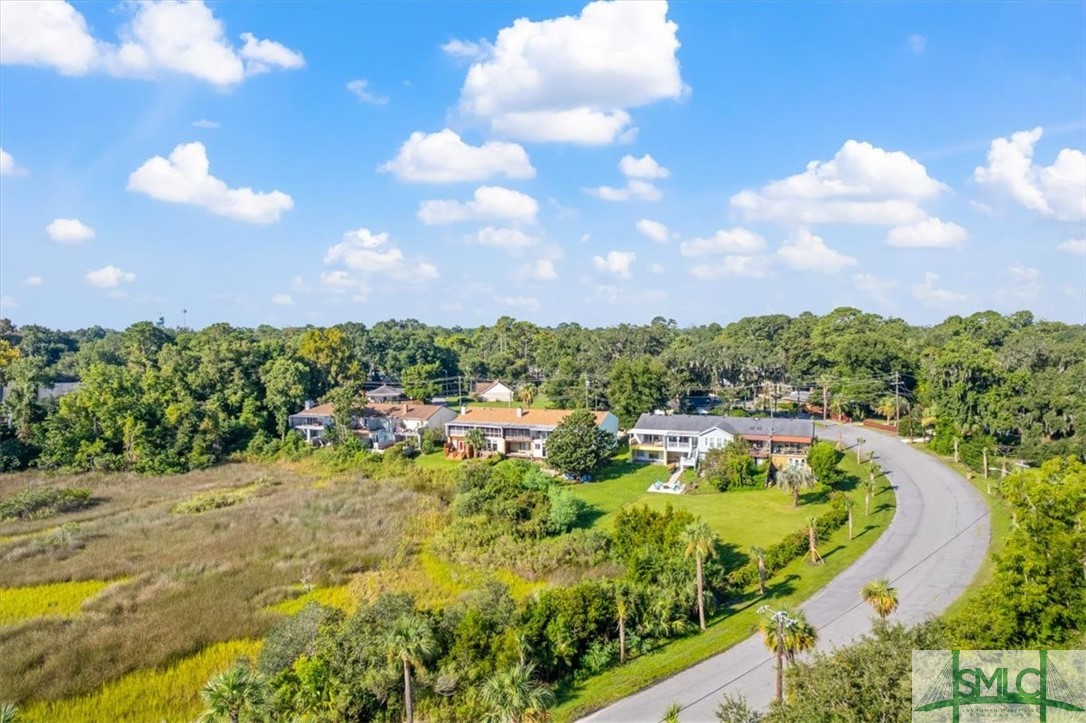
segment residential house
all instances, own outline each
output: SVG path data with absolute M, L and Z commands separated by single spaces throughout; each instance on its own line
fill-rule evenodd
M 814 425 L 812 421 L 795 419 L 726 417 L 707 415 L 664 415 L 642 414 L 629 432 L 631 456 L 634 461 L 663 464 L 676 464 L 682 467 L 696 467 L 709 449 L 722 448 L 738 436 L 750 443 L 752 457 L 760 464 L 769 459 L 776 468 L 792 465 L 805 464 L 808 451 L 814 440 Z
M 375 389 L 365 393 L 368 400 L 375 403 L 386 403 L 402 401 L 406 398 L 403 389 L 383 384 Z
M 334 405 L 330 403 L 314 405 L 312 401 L 307 401 L 303 410 L 288 417 L 288 427 L 299 432 L 308 444 L 316 444 L 323 440 L 327 432 L 332 426 L 334 422 Z
M 573 410 L 551 410 L 515 408 L 491 408 L 475 407 L 462 410 L 460 415 L 446 425 L 446 455 L 459 457 L 467 454 L 466 436 L 471 429 L 481 429 L 486 440 L 486 450 L 479 450 L 481 454 L 498 453 L 513 457 L 542 460 L 546 458 L 546 439 L 562 420 L 571 414 Z M 599 427 L 616 436 L 618 431 L 618 418 L 609 412 L 593 411 Z
M 74 382 L 55 382 L 51 384 L 39 386 L 36 391 L 36 399 L 40 402 L 61 397 L 77 390 L 82 386 L 82 382 L 76 381 Z M 0 388 L 0 402 L 3 402 L 13 391 L 13 385 L 9 384 Z
M 513 388 L 505 384 L 499 380 L 499 381 L 477 383 L 473 391 L 475 397 L 478 401 L 491 402 L 512 402 L 514 398 L 514 392 Z

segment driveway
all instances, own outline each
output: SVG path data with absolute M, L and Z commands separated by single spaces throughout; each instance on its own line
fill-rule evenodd
M 867 581 L 887 577 L 898 590 L 900 606 L 891 619 L 909 623 L 919 622 L 942 612 L 968 587 L 987 554 L 990 531 L 987 506 L 979 493 L 963 478 L 940 462 L 892 437 L 870 430 L 845 426 L 842 439 L 851 447 L 859 437 L 865 438 L 864 451 L 875 450 L 875 458 L 896 488 L 897 511 L 889 527 L 863 556 L 800 607 L 819 632 L 818 650 L 827 651 L 856 639 L 871 628 L 873 612 L 859 599 L 859 591 Z M 758 634 L 722 653 L 589 716 L 585 721 L 634 722 L 659 722 L 667 705 L 678 701 L 683 707 L 680 720 L 716 722 L 715 710 L 723 694 L 743 694 L 755 708 L 765 709 L 772 700 L 774 689 L 774 660 Z M 821 437 L 836 441 L 837 429 L 833 426 L 818 431 Z

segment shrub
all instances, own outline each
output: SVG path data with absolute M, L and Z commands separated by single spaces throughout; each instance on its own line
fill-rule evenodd
M 11 519 L 40 519 L 56 514 L 84 508 L 92 504 L 90 490 L 85 488 L 31 488 L 0 500 L 0 521 Z
M 212 510 L 226 508 L 237 504 L 243 500 L 244 496 L 236 492 L 213 491 L 195 495 L 186 500 L 175 505 L 171 510 L 172 514 L 178 515 L 189 514 L 197 514 Z

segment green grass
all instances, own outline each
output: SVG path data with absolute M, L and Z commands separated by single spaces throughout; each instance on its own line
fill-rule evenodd
M 125 721 L 181 721 L 194 719 L 203 708 L 199 691 L 210 677 L 228 668 L 240 657 L 256 658 L 260 647 L 260 642 L 243 640 L 218 643 L 163 669 L 140 670 L 113 681 L 91 694 L 61 701 L 41 702 L 28 706 L 20 711 L 20 720 L 30 723 L 36 722 L 73 721 L 110 723 Z
M 519 406 L 527 408 L 529 407 L 517 399 L 515 399 L 511 402 L 494 402 L 472 401 L 467 403 L 466 406 L 471 407 L 494 408 L 515 408 Z M 558 407 L 545 395 L 541 393 L 537 393 L 531 404 L 530 408 L 535 409 L 554 409 Z
M 81 612 L 83 603 L 114 583 L 109 581 L 91 580 L 89 581 L 52 583 L 43 585 L 0 589 L 0 625 L 8 625 L 39 617 L 72 618 Z
M 270 612 L 286 615 L 295 615 L 312 602 L 335 608 L 351 614 L 357 608 L 358 600 L 350 591 L 347 585 L 340 586 L 322 587 L 313 589 L 294 598 L 285 600 L 267 608 Z
M 577 719 L 679 672 L 740 642 L 756 631 L 759 619 L 756 609 L 764 603 L 792 606 L 800 604 L 859 558 L 875 542 L 891 521 L 895 506 L 892 491 L 882 477 L 880 489 L 873 500 L 871 517 L 863 516 L 863 492 L 856 488 L 850 493 L 860 501 L 855 511 L 855 538 L 849 542 L 847 525 L 819 543 L 824 564 L 812 566 L 804 559 L 795 560 L 768 580 L 766 597 L 759 597 L 756 589 L 749 590 L 714 617 L 704 633 L 670 642 L 625 664 L 578 683 L 562 694 L 560 705 L 552 711 L 555 723 Z M 761 491 L 682 495 L 648 495 L 669 500 L 687 500 L 694 506 L 707 499 L 712 506 L 703 510 L 702 516 L 718 525 L 727 520 L 743 523 L 737 526 L 729 522 L 721 540 L 727 543 L 758 538 L 779 527 L 783 531 L 771 543 L 804 525 L 792 517 L 790 522 L 763 526 L 753 533 L 747 528 L 756 521 L 749 517 L 755 509 L 758 515 L 774 514 L 783 496 L 791 512 L 791 501 L 783 491 L 771 489 Z M 648 485 L 653 479 L 644 470 L 628 470 L 627 474 L 598 484 L 600 488 L 616 480 L 625 492 L 593 491 L 597 499 L 612 504 L 615 510 L 632 497 L 634 483 Z M 802 521 L 822 505 L 802 504 L 797 514 Z M 841 466 L 852 475 L 860 473 L 854 459 L 846 457 Z M 730 507 L 725 501 L 737 494 L 751 499 Z M 754 503 L 757 494 L 766 495 L 760 508 Z M 747 510 L 745 517 L 728 509 Z M 577 488 L 593 488 L 592 484 Z
M 428 454 L 420 455 L 413 460 L 421 469 L 436 470 L 454 470 L 460 466 L 461 461 L 444 457 L 444 451 L 439 451 Z

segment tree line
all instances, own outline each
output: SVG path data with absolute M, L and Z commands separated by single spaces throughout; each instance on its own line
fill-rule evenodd
M 95 327 L 68 332 L 0 320 L 0 380 L 7 386 L 0 436 L 0 468 L 129 469 L 149 473 L 174 472 L 206 466 L 285 436 L 287 415 L 310 399 L 351 401 L 361 389 L 386 381 L 403 383 L 410 394 L 424 398 L 465 394 L 472 379 L 500 379 L 524 389 L 526 399 L 543 394 L 554 407 L 611 409 L 627 427 L 641 414 L 672 402 L 678 410 L 689 395 L 716 393 L 722 413 L 751 398 L 765 384 L 811 389 L 813 402 L 827 401 L 831 411 L 853 417 L 900 417 L 904 432 L 933 434 L 937 450 L 959 446 L 969 460 L 988 450 L 1039 461 L 1059 455 L 1086 456 L 1086 326 L 1035 320 L 1028 311 L 1005 315 L 985 311 L 925 328 L 851 308 L 839 308 L 825 315 L 770 315 L 686 328 L 660 316 L 643 325 L 624 324 L 592 329 L 568 322 L 548 328 L 502 316 L 492 325 L 469 328 L 432 326 L 413 320 L 342 324 L 326 328 L 238 328 L 219 323 L 197 331 L 139 322 L 120 332 Z M 79 379 L 82 388 L 56 401 L 37 399 L 39 386 Z

